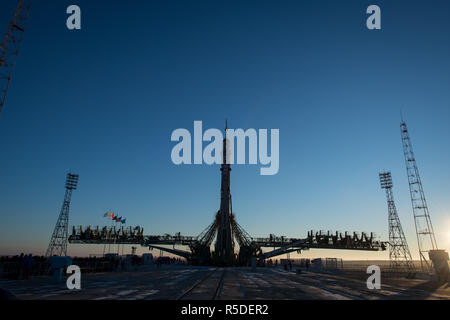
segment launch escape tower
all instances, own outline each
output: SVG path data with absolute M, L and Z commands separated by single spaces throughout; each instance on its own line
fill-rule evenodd
M 389 249 L 390 267 L 393 272 L 407 272 L 413 278 L 415 269 L 408 245 L 398 215 L 394 200 L 392 189 L 393 185 L 392 181 L 391 172 L 383 172 L 379 174 L 380 180 L 381 188 L 386 190 L 386 194 L 388 207 L 389 237 Z
M 429 213 L 428 207 L 424 193 L 421 180 L 415 158 L 406 124 L 403 120 L 400 125 L 401 129 L 401 135 L 408 179 L 413 212 L 417 238 L 422 271 L 431 271 L 431 263 L 426 257 L 426 253 L 433 250 L 437 250 L 437 245 L 434 232 Z
M 68 229 L 69 215 L 69 210 L 72 192 L 74 190 L 77 188 L 78 180 L 79 175 L 75 174 L 68 173 L 66 179 L 66 183 L 65 187 L 66 189 L 63 203 L 60 214 L 53 232 L 50 242 L 49 246 L 46 252 L 46 257 L 50 257 L 54 255 L 62 256 L 66 256 L 67 254 Z
M 31 0 L 19 0 L 12 19 L 9 24 L 9 27 L 0 44 L 0 117 L 4 107 L 12 75 L 18 54 L 20 45 L 22 41 L 26 23 L 31 5 Z

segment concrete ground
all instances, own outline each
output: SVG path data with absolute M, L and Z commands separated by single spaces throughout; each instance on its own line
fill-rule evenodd
M 163 265 L 160 270 L 154 267 L 128 272 L 87 274 L 82 274 L 81 290 L 68 290 L 65 281 L 59 284 L 53 284 L 50 277 L 37 277 L 27 280 L 12 280 L 0 279 L 0 287 L 12 293 L 19 299 L 83 299 L 94 300 L 117 299 L 123 300 L 156 299 L 170 300 L 175 299 L 201 300 L 222 299 L 226 300 L 245 299 L 255 300 L 262 299 L 329 300 L 415 299 L 450 299 L 450 284 L 438 285 L 431 281 L 415 279 L 381 279 L 381 290 L 368 290 L 364 280 L 354 278 L 343 275 L 325 274 L 309 272 L 298 273 L 286 271 L 281 268 L 257 268 L 255 272 L 248 268 L 228 268 L 173 266 Z

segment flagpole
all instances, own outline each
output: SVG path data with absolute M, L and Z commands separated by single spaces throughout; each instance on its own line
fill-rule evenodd
M 110 252 L 110 248 L 109 237 L 109 233 L 108 235 L 109 231 L 110 230 L 107 230 L 107 237 L 108 249 L 108 253 Z M 112 222 L 111 221 L 109 228 L 108 229 L 110 229 L 111 225 Z
M 124 244 L 122 244 L 122 255 L 123 257 Z M 126 223 L 125 225 L 125 231 L 126 229 Z
M 120 235 L 124 236 L 123 235 L 123 225 L 126 221 L 126 219 L 122 219 L 122 216 L 120 216 L 116 221 L 119 227 L 119 232 L 117 234 L 116 238 Z M 117 253 L 120 257 L 120 241 L 117 241 Z M 122 252 L 123 250 L 123 243 L 122 245 Z
M 115 248 L 117 236 L 117 231 L 114 236 L 114 239 L 113 250 L 115 253 Z M 116 229 L 117 224 L 117 220 L 116 218 L 114 225 L 115 229 Z
M 106 244 L 107 243 L 104 243 L 103 254 L 103 258 L 105 256 Z M 110 210 L 108 210 L 104 215 L 104 217 L 110 217 L 108 216 L 110 211 Z
M 120 250 L 119 252 L 120 248 L 120 243 L 118 240 L 117 251 L 118 256 L 120 256 Z M 118 222 L 119 227 L 119 231 L 118 236 L 120 235 L 121 227 L 120 228 L 121 222 Z
M 111 244 L 109 240 L 110 240 L 110 236 L 107 237 L 108 241 L 108 253 L 110 253 L 110 250 Z M 110 227 L 112 233 L 113 221 L 113 220 L 111 220 L 111 222 Z M 114 216 L 114 213 L 111 214 Z
M 122 244 L 122 255 L 123 257 L 124 245 L 124 244 Z

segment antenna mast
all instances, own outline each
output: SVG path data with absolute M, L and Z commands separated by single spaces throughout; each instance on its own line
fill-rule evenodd
M 401 135 L 406 166 L 414 218 L 420 257 L 422 271 L 431 271 L 431 262 L 427 260 L 425 253 L 438 248 L 425 196 L 423 190 L 422 184 L 411 143 L 406 123 L 402 120 L 401 127 Z

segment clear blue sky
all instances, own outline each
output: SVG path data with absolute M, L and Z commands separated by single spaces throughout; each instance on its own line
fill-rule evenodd
M 418 254 L 399 130 L 401 108 L 408 123 L 439 246 L 450 249 L 450 147 L 450 41 L 450 3 L 446 1 L 189 1 L 59 1 L 34 2 L 5 109 L 0 119 L 0 254 L 16 254 L 22 251 L 44 254 L 63 200 L 65 175 L 69 170 L 80 175 L 79 189 L 74 192 L 71 211 L 71 225 L 104 225 L 103 213 L 110 208 L 126 218 L 129 224 L 144 226 L 146 234 L 180 233 L 196 236 L 210 223 L 219 206 L 220 171 L 218 166 L 175 166 L 170 160 L 172 130 L 179 128 L 193 129 L 193 120 L 202 120 L 205 128 L 222 128 L 226 117 L 231 128 L 280 128 L 280 170 L 276 176 L 260 176 L 259 165 L 233 166 L 231 181 L 233 204 L 239 223 L 253 236 L 267 236 L 271 233 L 295 237 L 305 236 L 308 229 L 373 231 L 387 241 L 387 209 L 384 192 L 379 187 L 378 172 L 385 169 L 392 171 L 398 211 L 415 258 Z M 366 8 L 377 3 L 382 9 L 382 31 L 370 31 L 365 28 Z M 82 11 L 82 31 L 66 30 L 66 9 L 69 4 L 78 4 Z M 17 1 L 5 0 L 0 4 L 0 31 L 5 31 Z M 315 250 L 306 255 L 387 258 L 386 254 L 339 253 Z M 101 253 L 101 248 L 69 246 L 69 254 Z

